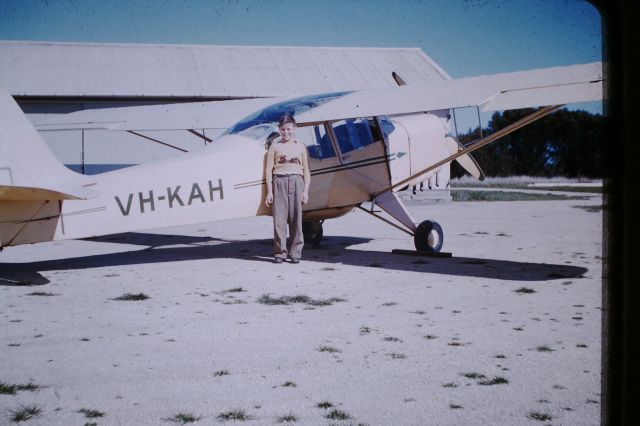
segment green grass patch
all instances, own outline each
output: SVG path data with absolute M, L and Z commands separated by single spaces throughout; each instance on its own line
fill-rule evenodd
M 352 417 L 349 414 L 343 411 L 336 409 L 334 409 L 325 415 L 325 418 L 333 420 L 348 420 Z
M 9 384 L 0 382 L 0 394 L 9 395 L 14 395 L 21 391 L 29 391 L 34 392 L 44 387 L 42 386 L 31 383 L 25 384 Z
M 538 411 L 532 411 L 527 414 L 527 417 L 534 420 L 541 421 L 549 421 L 553 419 L 553 418 L 550 414 L 537 412 Z
M 570 196 L 546 193 L 547 194 L 504 191 L 485 191 L 461 190 L 452 189 L 451 192 L 452 201 L 468 202 L 471 201 L 537 201 L 560 200 L 579 200 L 584 199 L 584 197 L 578 196 Z
M 322 345 L 317 348 L 317 351 L 321 352 L 334 353 L 340 353 L 343 352 L 339 349 L 335 347 L 326 345 Z
M 176 423 L 184 424 L 197 422 L 197 421 L 201 420 L 201 417 L 188 413 L 179 413 L 169 418 L 165 419 L 164 420 Z
M 248 414 L 245 410 L 241 409 L 237 409 L 233 410 L 220 413 L 217 417 L 218 420 L 223 421 L 248 421 L 253 419 L 254 417 Z
M 346 302 L 345 299 L 334 297 L 326 299 L 314 299 L 306 295 L 286 296 L 275 298 L 268 294 L 264 294 L 256 301 L 259 303 L 271 306 L 297 304 L 306 304 L 312 306 L 329 306 L 341 302 Z
M 537 292 L 533 289 L 525 287 L 522 287 L 515 290 L 514 291 L 515 293 L 522 294 L 532 294 Z
M 287 415 L 279 417 L 276 419 L 277 423 L 294 423 L 298 421 L 298 417 L 293 414 L 289 413 Z
M 236 288 L 232 288 L 225 290 L 223 290 L 222 293 L 233 293 L 246 292 L 246 290 L 242 287 L 234 287 Z
M 97 418 L 102 417 L 106 414 L 97 410 L 83 408 L 78 411 L 78 413 L 84 414 L 86 418 Z
M 141 301 L 146 300 L 150 298 L 151 297 L 143 293 L 134 294 L 130 293 L 126 293 L 122 295 L 113 299 L 113 300 L 120 301 Z
M 487 380 L 482 380 L 478 381 L 479 386 L 480 385 L 487 386 L 503 384 L 509 384 L 508 380 L 502 377 L 494 377 L 494 378 Z
M 34 405 L 22 406 L 22 405 L 16 410 L 9 410 L 10 416 L 10 420 L 16 423 L 26 421 L 36 417 L 41 414 L 42 410 L 41 408 Z
M 462 376 L 469 379 L 476 380 L 482 379 L 486 379 L 486 376 L 480 373 L 472 372 L 468 373 L 461 373 Z
M 317 408 L 328 409 L 334 407 L 334 404 L 328 401 L 322 401 L 316 405 Z

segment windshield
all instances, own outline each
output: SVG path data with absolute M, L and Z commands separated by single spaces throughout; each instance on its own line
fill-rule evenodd
M 237 123 L 226 132 L 228 134 L 236 134 L 256 125 L 276 123 L 282 116 L 286 114 L 294 116 L 325 103 L 329 101 L 351 92 L 343 91 L 317 95 L 313 95 L 296 98 L 271 105 L 250 115 Z

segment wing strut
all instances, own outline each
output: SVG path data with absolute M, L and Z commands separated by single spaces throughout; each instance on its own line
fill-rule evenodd
M 468 145 L 463 149 L 452 155 L 405 179 L 374 195 L 372 198 L 375 198 L 384 193 L 406 185 L 417 177 L 421 176 L 446 164 L 457 158 L 483 147 L 513 132 L 542 118 L 565 106 L 563 105 L 555 105 L 542 108 L 510 125 L 484 138 L 482 138 Z
M 131 130 L 127 130 L 128 133 L 138 136 L 143 138 L 160 144 L 169 147 L 186 153 L 188 151 L 179 147 L 161 141 Z
M 413 236 L 417 228 L 417 226 L 411 215 L 404 206 L 397 193 L 390 192 L 386 192 L 374 198 L 371 204 L 371 210 L 367 210 L 361 206 L 358 206 L 360 209 L 406 233 Z M 376 205 L 386 212 L 400 223 L 403 227 L 390 221 L 379 215 L 373 210 Z

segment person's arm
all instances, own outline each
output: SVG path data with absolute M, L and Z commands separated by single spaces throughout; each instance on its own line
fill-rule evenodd
M 308 163 L 308 152 L 306 146 L 303 145 L 302 162 L 303 168 L 304 190 L 302 200 L 303 204 L 306 204 L 308 201 L 309 195 L 310 179 L 311 181 L 310 171 Z
M 268 208 L 273 202 L 273 196 L 272 183 L 273 177 L 274 155 L 274 148 L 275 144 L 272 144 L 269 148 L 266 158 L 265 173 L 265 177 L 267 189 L 267 195 L 265 200 L 265 204 Z

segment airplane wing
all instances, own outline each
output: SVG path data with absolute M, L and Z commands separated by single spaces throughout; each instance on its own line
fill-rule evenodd
M 357 117 L 396 115 L 479 105 L 482 111 L 513 109 L 537 106 L 601 100 L 603 76 L 602 62 L 587 64 L 490 75 L 434 82 L 427 85 L 406 85 L 389 89 L 356 91 L 345 95 L 295 116 L 299 125 Z M 97 109 L 74 112 L 42 121 L 35 125 L 37 130 L 61 130 L 102 129 L 126 131 L 204 129 L 227 129 L 250 114 L 279 102 L 297 97 L 290 96 L 278 98 L 260 98 L 220 101 Z
M 479 106 L 482 112 L 602 100 L 603 96 L 603 63 L 597 62 L 589 64 L 550 68 L 440 81 L 427 85 L 407 85 L 384 90 L 370 90 L 353 92 L 296 116 L 299 125 L 344 119 L 348 118 L 406 114 L 472 106 Z
M 35 124 L 36 130 L 75 130 L 100 129 L 125 131 L 132 130 L 142 131 L 157 130 L 212 129 L 226 129 L 248 115 L 277 102 L 279 98 L 255 98 L 250 99 L 188 103 L 168 104 L 83 110 L 54 117 Z

